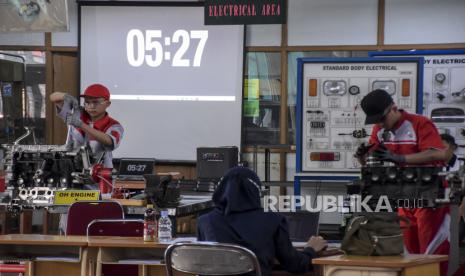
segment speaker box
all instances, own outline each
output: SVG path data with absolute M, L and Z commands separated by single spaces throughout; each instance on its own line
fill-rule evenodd
M 197 148 L 197 179 L 219 179 L 225 174 L 227 170 L 238 165 L 238 148 L 234 146 L 233 147 L 229 146 L 230 147 L 203 147 Z

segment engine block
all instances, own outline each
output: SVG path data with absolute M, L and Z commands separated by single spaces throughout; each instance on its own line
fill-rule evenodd
M 2 204 L 8 204 L 9 207 L 29 208 L 34 207 L 41 207 L 53 205 L 55 192 L 58 190 L 75 189 L 82 189 L 84 185 L 93 183 L 91 176 L 91 156 L 89 147 L 83 147 L 73 150 L 67 148 L 63 145 L 22 145 L 16 143 L 2 145 L 4 152 L 4 159 L 6 194 L 2 200 Z
M 386 196 L 392 204 L 397 207 L 409 208 L 424 207 L 435 207 L 439 204 L 460 204 L 462 196 L 462 186 L 464 182 L 464 168 L 456 172 L 443 172 L 443 167 L 403 167 L 375 165 L 362 168 L 361 175 L 361 193 L 362 197 L 371 196 L 375 204 L 381 196 Z

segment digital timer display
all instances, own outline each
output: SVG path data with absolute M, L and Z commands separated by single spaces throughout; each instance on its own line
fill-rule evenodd
M 157 67 L 161 65 L 163 61 L 171 61 L 171 65 L 175 67 L 188 67 L 190 66 L 197 67 L 201 66 L 202 56 L 206 44 L 208 39 L 208 30 L 194 30 L 188 31 L 183 29 L 177 30 L 171 36 L 163 37 L 162 30 L 146 30 L 132 29 L 128 32 L 126 41 L 127 59 L 130 65 L 136 67 L 145 65 L 152 67 Z M 171 43 L 180 44 L 174 53 L 173 58 L 171 58 L 171 52 L 162 46 L 171 46 Z M 195 53 L 192 60 L 185 54 L 191 46 L 195 47 Z
M 120 161 L 119 167 L 118 171 L 120 176 L 132 176 L 137 175 L 152 174 L 155 162 L 155 160 L 154 159 L 132 158 L 122 158 Z
M 141 172 L 145 171 L 146 167 L 146 165 L 128 165 L 127 167 L 127 171 L 130 172 Z

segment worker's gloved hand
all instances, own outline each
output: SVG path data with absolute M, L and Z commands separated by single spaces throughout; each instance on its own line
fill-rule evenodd
M 66 106 L 69 110 L 73 109 L 75 110 L 79 107 L 79 103 L 77 99 L 74 97 L 68 94 L 65 94 L 64 97 L 64 104 L 63 102 L 64 107 Z
M 374 151 L 373 155 L 378 159 L 381 161 L 387 161 L 397 163 L 405 163 L 405 156 L 403 155 L 399 155 L 395 154 L 390 151 L 382 144 L 380 144 L 378 148 Z
M 79 108 L 79 104 L 76 98 L 68 94 L 65 94 L 63 97 L 63 103 L 61 107 L 58 107 L 57 111 L 60 115 L 60 119 L 61 117 L 66 124 L 66 119 L 67 115 L 72 113 L 73 111 L 78 109 Z
M 67 125 L 71 125 L 75 127 L 80 128 L 82 127 L 83 123 L 80 117 L 80 112 L 75 112 L 68 114 L 66 117 L 66 123 Z
M 363 158 L 375 144 L 368 144 L 362 143 L 357 149 L 354 155 L 355 158 Z

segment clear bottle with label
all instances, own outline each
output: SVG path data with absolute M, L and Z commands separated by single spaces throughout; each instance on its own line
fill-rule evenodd
M 170 219 L 168 215 L 168 210 L 163 210 L 165 211 L 161 211 L 161 216 L 158 222 L 158 238 L 159 242 L 167 242 L 171 241 L 172 237 L 172 224 Z
M 153 205 L 149 204 L 146 209 L 144 213 L 144 222 L 143 237 L 144 241 L 150 242 L 151 241 L 155 241 L 155 238 L 157 233 L 157 229 L 156 214 L 154 208 L 153 210 Z

